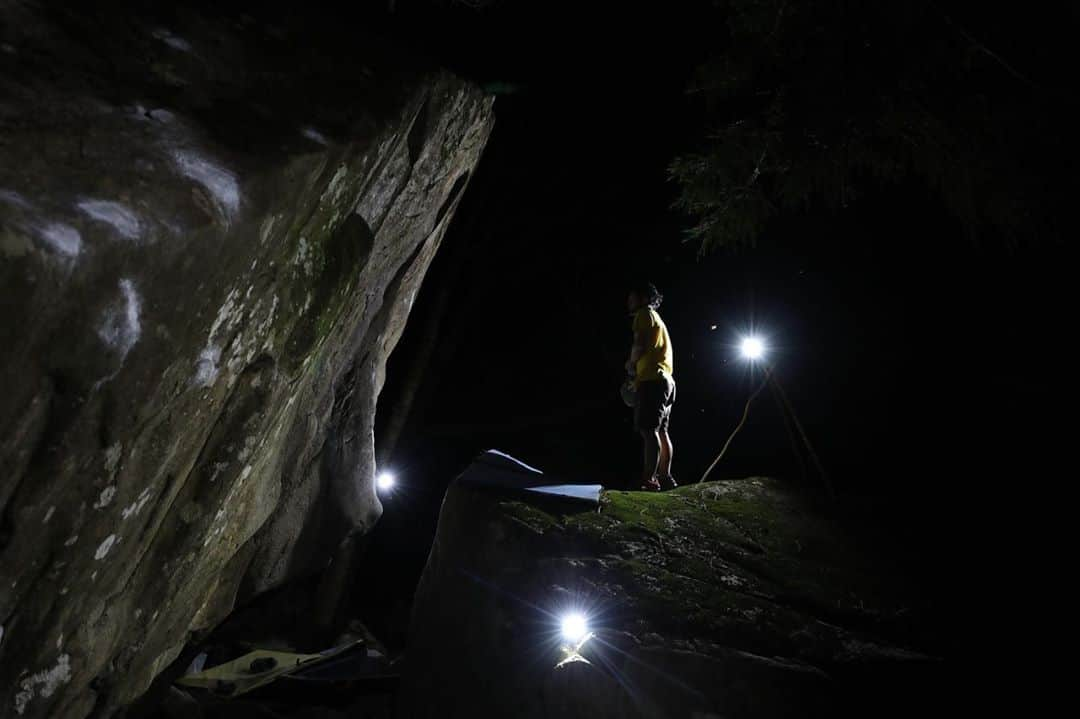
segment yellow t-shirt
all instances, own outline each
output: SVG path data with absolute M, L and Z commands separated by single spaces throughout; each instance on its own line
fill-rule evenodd
M 666 326 L 656 311 L 648 306 L 636 311 L 632 327 L 635 337 L 645 335 L 645 350 L 636 363 L 635 384 L 645 381 L 659 380 L 662 372 L 666 372 L 669 376 L 673 375 L 673 349 Z

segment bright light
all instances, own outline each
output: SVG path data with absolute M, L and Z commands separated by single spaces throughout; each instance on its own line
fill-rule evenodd
M 580 613 L 575 612 L 564 615 L 561 621 L 561 632 L 563 636 L 567 641 L 575 643 L 580 642 L 588 633 L 588 628 L 585 616 Z
M 387 472 L 381 472 L 376 479 L 376 483 L 379 490 L 385 491 L 389 491 L 395 486 L 396 480 L 395 476 L 391 473 Z
M 759 359 L 764 355 L 765 347 L 761 339 L 754 337 L 748 337 L 743 340 L 741 346 L 741 352 L 744 357 L 748 359 L 755 360 Z

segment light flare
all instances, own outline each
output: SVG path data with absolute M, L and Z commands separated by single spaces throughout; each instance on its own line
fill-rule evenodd
M 762 358 L 765 352 L 765 345 L 762 339 L 755 336 L 751 336 L 743 339 L 740 347 L 741 353 L 745 358 L 752 360 L 757 360 Z

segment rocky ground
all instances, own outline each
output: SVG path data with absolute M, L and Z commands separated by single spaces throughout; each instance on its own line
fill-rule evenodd
M 940 691 L 943 665 L 926 634 L 928 606 L 913 597 L 898 574 L 865 555 L 810 500 L 767 478 L 690 485 L 664 494 L 604 491 L 599 509 L 494 493 L 456 483 L 445 498 L 437 538 L 416 597 L 401 700 L 405 716 L 772 717 L 896 715 L 927 705 Z M 559 617 L 572 608 L 585 613 L 595 634 L 580 650 L 586 660 L 555 667 L 565 655 L 559 635 Z

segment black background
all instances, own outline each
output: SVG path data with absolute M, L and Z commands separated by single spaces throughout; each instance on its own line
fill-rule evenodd
M 948 610 L 985 581 L 988 565 L 1017 550 L 994 524 L 1057 466 L 1051 457 L 1067 442 L 1061 415 L 1069 379 L 1071 269 L 1064 247 L 1032 238 L 1016 247 L 991 236 L 972 241 L 924 188 L 915 185 L 874 192 L 843 212 L 813 211 L 776 220 L 756 248 L 702 256 L 683 239 L 687 220 L 670 209 L 677 189 L 665 176 L 671 158 L 696 146 L 702 135 L 700 109 L 683 89 L 719 33 L 709 3 L 584 10 L 578 3 L 498 3 L 485 10 L 400 4 L 386 25 L 413 48 L 480 82 L 511 82 L 514 91 L 496 99 L 497 127 L 419 299 L 402 343 L 392 356 L 379 418 L 400 398 L 400 378 L 422 341 L 424 322 L 450 281 L 439 344 L 406 431 L 387 464 L 401 479 L 369 544 L 369 561 L 382 571 L 387 591 L 365 595 L 369 619 L 392 640 L 399 638 L 408 597 L 426 557 L 444 487 L 478 452 L 493 446 L 560 476 L 617 487 L 636 480 L 641 446 L 616 392 L 630 339 L 624 306 L 627 284 L 646 275 L 666 294 L 661 310 L 674 340 L 679 398 L 672 423 L 677 478 L 696 481 L 721 446 L 759 376 L 737 357 L 736 344 L 752 328 L 767 339 L 778 374 L 841 497 L 837 515 Z M 981 6 L 961 16 L 983 39 L 1052 84 L 1068 85 L 1065 30 L 1043 14 L 1006 15 Z M 802 473 L 773 400 L 764 393 L 714 478 L 772 474 L 819 492 L 820 481 Z

